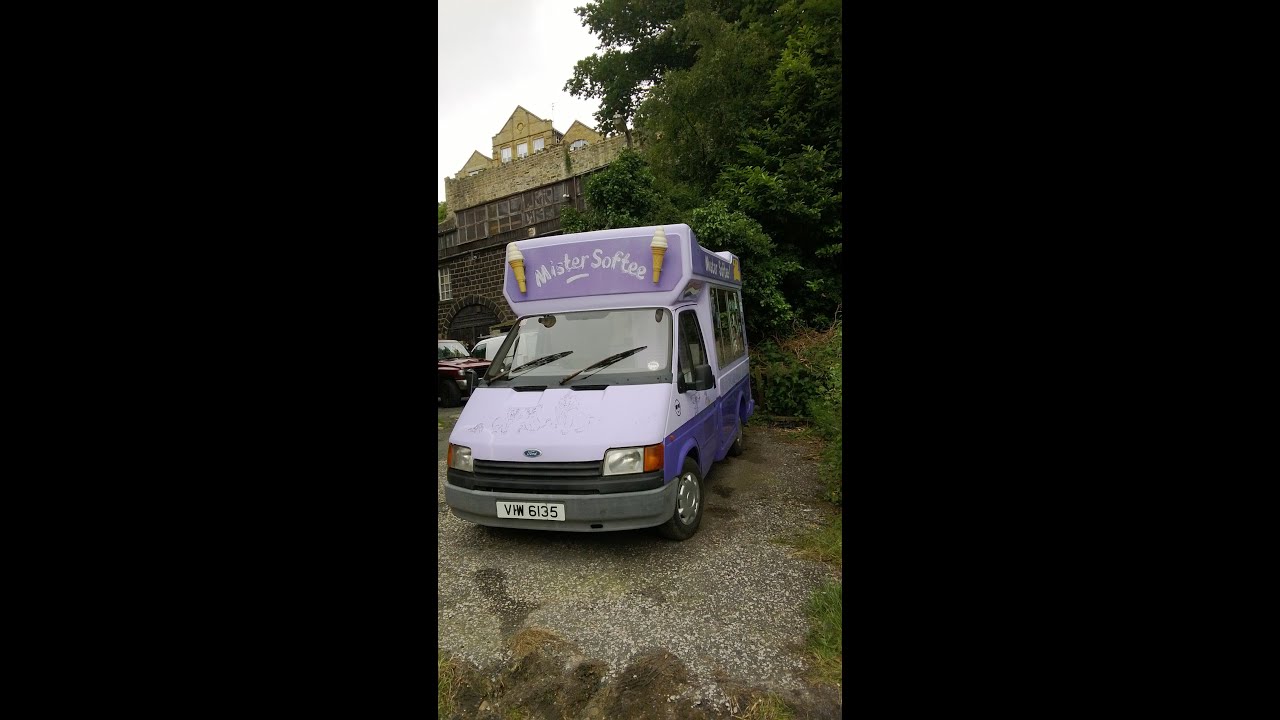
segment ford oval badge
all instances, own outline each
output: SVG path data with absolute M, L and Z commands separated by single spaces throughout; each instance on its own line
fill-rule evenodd
M 528 449 L 524 451 L 524 455 L 531 458 L 540 456 L 540 451 L 535 449 Z

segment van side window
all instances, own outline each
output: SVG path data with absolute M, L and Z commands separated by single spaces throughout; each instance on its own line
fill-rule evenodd
M 720 368 L 745 354 L 744 329 L 740 297 L 737 291 L 712 288 L 711 294 L 714 325 L 713 329 Z
M 681 378 L 687 383 L 693 383 L 693 368 L 698 365 L 708 364 L 707 356 L 695 311 L 687 310 L 680 313 L 679 318 L 678 368 Z

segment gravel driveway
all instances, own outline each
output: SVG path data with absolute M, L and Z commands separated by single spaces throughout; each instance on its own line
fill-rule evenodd
M 801 716 L 839 717 L 838 699 L 832 691 L 813 689 L 802 679 L 807 669 L 802 647 L 808 627 L 803 608 L 813 590 L 834 571 L 826 565 L 797 558 L 775 539 L 813 527 L 834 508 L 817 500 L 816 449 L 788 430 L 752 424 L 745 429 L 746 453 L 716 464 L 706 479 L 705 514 L 698 535 L 682 543 L 665 540 L 650 530 L 593 534 L 486 528 L 458 520 L 444 506 L 445 461 L 438 462 L 438 595 L 439 649 L 476 665 L 480 675 L 492 678 L 520 663 L 512 638 L 523 632 L 555 637 L 564 674 L 599 675 L 588 695 L 638 679 L 643 663 L 669 665 L 665 680 L 649 690 L 653 698 L 668 703 L 668 717 L 722 717 L 731 712 L 743 688 L 774 692 L 809 708 Z

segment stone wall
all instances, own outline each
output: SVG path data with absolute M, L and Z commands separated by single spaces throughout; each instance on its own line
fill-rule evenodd
M 625 135 L 616 135 L 568 153 L 571 167 L 566 173 L 565 164 L 566 145 L 556 145 L 522 160 L 517 159 L 503 165 L 488 169 L 473 177 L 445 178 L 446 202 L 451 213 L 474 207 L 515 193 L 533 189 L 605 166 L 614 160 L 626 145 Z
M 448 330 L 450 321 L 464 305 L 474 302 L 473 298 L 483 298 L 487 307 L 495 310 L 500 322 L 512 322 L 515 317 L 502 294 L 502 286 L 505 268 L 505 244 L 464 254 L 447 263 L 442 262 L 440 267 L 449 269 L 452 288 L 452 299 L 439 301 L 437 324 L 437 337 L 443 337 Z

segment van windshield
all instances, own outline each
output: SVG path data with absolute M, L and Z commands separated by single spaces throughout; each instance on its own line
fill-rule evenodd
M 508 334 L 485 376 L 486 381 L 498 387 L 557 387 L 580 388 L 616 385 L 671 383 L 672 317 L 666 308 L 639 308 L 616 310 L 569 312 L 521 318 Z

